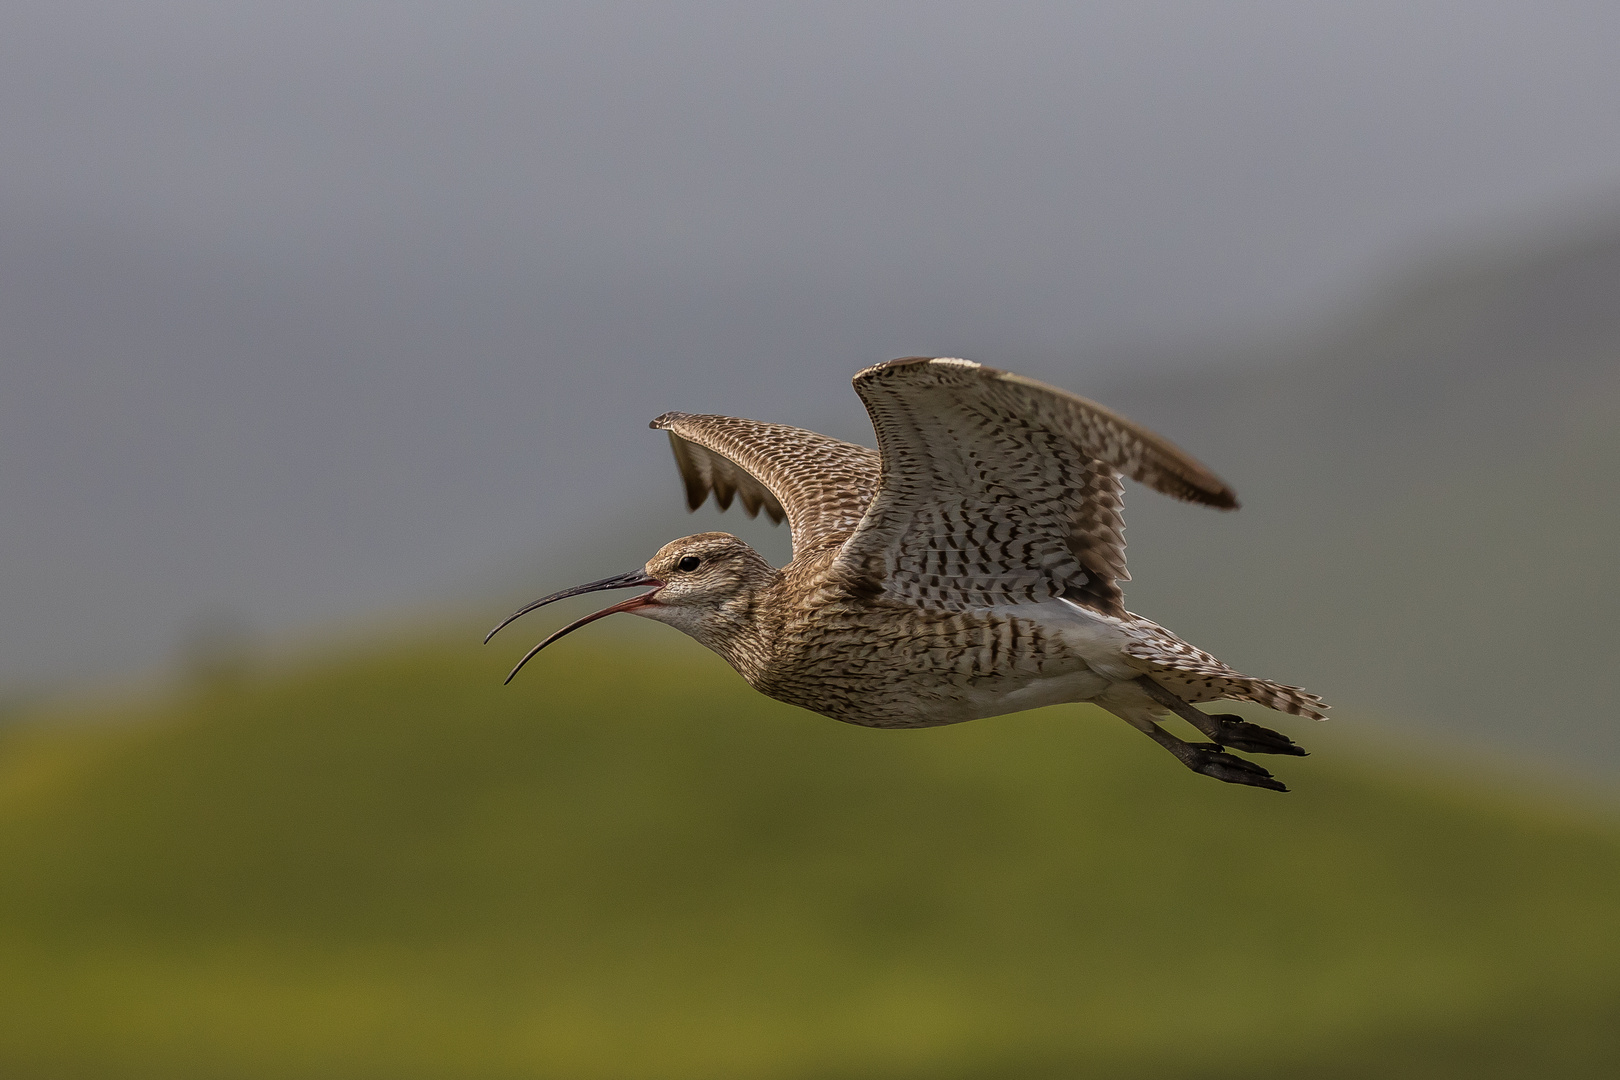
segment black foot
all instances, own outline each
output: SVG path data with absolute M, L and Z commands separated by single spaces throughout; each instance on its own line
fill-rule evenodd
M 1248 753 L 1279 754 L 1295 756 L 1307 756 L 1307 752 L 1284 735 L 1268 728 L 1245 721 L 1239 716 L 1232 714 L 1219 714 L 1208 717 L 1217 724 L 1217 730 L 1205 733 L 1222 746 Z
M 1273 778 L 1269 771 L 1249 761 L 1224 752 L 1213 744 L 1188 744 L 1184 763 L 1195 771 L 1225 782 L 1260 787 L 1272 790 L 1286 792 L 1288 787 Z

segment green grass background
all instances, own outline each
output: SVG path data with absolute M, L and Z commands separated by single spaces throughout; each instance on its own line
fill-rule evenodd
M 1291 795 L 1225 786 L 1190 774 L 1140 735 L 1090 708 L 1068 707 L 926 732 L 878 732 L 844 726 L 760 698 L 714 658 L 683 642 L 650 651 L 601 639 L 560 644 L 506 688 L 502 655 L 457 644 L 419 644 L 202 685 L 159 702 L 14 723 L 0 737 L 0 1072 L 6 1078 L 611 1078 L 976 1080 L 1061 1077 L 1620 1076 L 1620 828 L 1602 811 L 1370 756 L 1331 725 L 1285 724 L 1315 755 L 1279 764 Z

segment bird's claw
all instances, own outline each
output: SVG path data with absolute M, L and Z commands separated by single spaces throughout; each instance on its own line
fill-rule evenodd
M 1294 756 L 1307 756 L 1307 752 L 1286 736 L 1271 729 L 1245 721 L 1235 714 L 1221 714 L 1208 717 L 1216 724 L 1216 730 L 1210 736 L 1217 745 L 1248 753 L 1280 754 Z
M 1286 792 L 1288 787 L 1273 778 L 1271 773 L 1263 767 L 1226 752 L 1217 744 L 1189 744 L 1188 766 L 1197 772 L 1225 782 L 1265 788 L 1271 790 Z

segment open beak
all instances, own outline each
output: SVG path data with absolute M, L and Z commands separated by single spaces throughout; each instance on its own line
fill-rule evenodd
M 530 650 L 511 671 L 504 682 L 509 683 L 526 663 L 548 645 L 587 624 L 609 615 L 656 604 L 651 598 L 664 583 L 647 575 L 644 571 L 638 570 L 575 587 L 542 598 L 523 607 L 498 624 L 484 639 L 486 644 L 500 630 L 523 615 L 556 601 L 591 592 L 630 587 L 653 586 L 653 590 L 636 596 L 588 615 L 555 632 Z

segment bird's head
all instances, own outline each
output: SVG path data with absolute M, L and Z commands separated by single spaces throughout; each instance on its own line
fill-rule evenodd
M 761 594 L 778 580 L 781 573 L 741 539 L 726 533 L 709 531 L 666 543 L 641 570 L 596 581 L 544 597 L 520 609 L 491 631 L 486 642 L 500 629 L 524 614 L 566 597 L 610 589 L 651 586 L 650 590 L 585 617 L 554 633 L 529 652 L 508 675 L 508 682 L 526 662 L 546 646 L 578 628 L 613 613 L 626 612 L 671 624 L 734 663 L 737 644 L 753 627 Z

